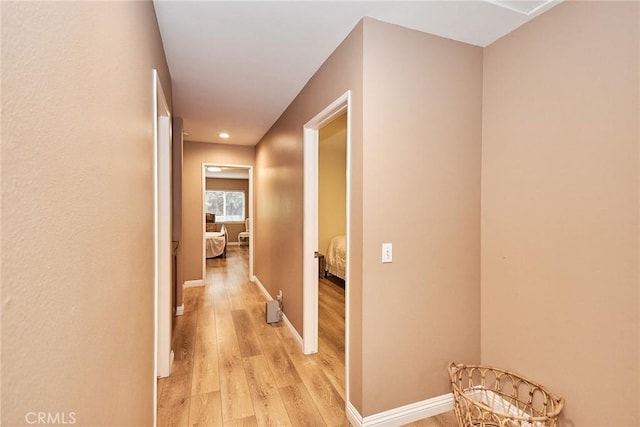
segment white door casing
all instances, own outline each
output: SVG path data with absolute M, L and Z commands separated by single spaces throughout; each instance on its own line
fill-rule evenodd
M 318 353 L 318 261 L 315 255 L 318 250 L 318 159 L 319 129 L 330 122 L 342 113 L 347 112 L 347 131 L 346 210 L 346 247 L 345 310 L 345 386 L 347 399 L 349 403 L 349 300 L 350 288 L 348 284 L 350 273 L 350 176 L 351 143 L 350 138 L 351 121 L 350 102 L 350 91 L 347 91 L 310 120 L 303 126 L 303 166 L 304 170 L 303 199 L 303 348 L 304 354 Z
M 154 268 L 155 332 L 156 356 L 155 377 L 166 377 L 170 375 L 171 361 L 171 324 L 172 318 L 171 295 L 171 265 L 171 148 L 171 117 L 168 105 L 158 75 L 157 70 L 153 70 L 154 116 L 153 170 L 154 178 Z

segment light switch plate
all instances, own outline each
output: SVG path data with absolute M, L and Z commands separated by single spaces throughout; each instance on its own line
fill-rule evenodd
M 382 246 L 382 263 L 391 263 L 392 261 L 392 243 L 383 243 Z

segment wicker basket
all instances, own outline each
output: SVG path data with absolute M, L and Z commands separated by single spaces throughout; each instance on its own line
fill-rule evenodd
M 558 427 L 558 416 L 564 405 L 563 399 L 555 396 L 540 385 L 517 374 L 499 369 L 475 365 L 456 364 L 452 362 L 448 368 L 453 392 L 455 413 L 460 427 Z

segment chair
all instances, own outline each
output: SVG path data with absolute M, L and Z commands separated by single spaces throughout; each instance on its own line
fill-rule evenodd
M 239 233 L 238 236 L 238 243 L 240 244 L 245 240 L 246 240 L 248 245 L 248 243 L 250 238 L 250 220 L 248 217 L 245 221 L 245 231 Z
M 227 229 L 225 224 L 223 224 L 221 225 L 221 229 L 220 231 L 222 232 L 224 239 L 224 247 L 222 255 L 223 258 L 226 258 L 227 247 L 228 239 L 228 234 Z

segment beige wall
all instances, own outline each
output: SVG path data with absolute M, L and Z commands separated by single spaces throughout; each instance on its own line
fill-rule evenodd
M 182 305 L 182 284 L 184 281 L 183 265 L 184 263 L 182 245 L 183 247 L 182 236 L 182 176 L 183 154 L 183 122 L 182 118 L 174 117 L 172 123 L 172 191 L 172 240 L 179 242 L 176 254 L 175 277 L 175 306 L 178 307 Z
M 171 103 L 171 83 L 151 2 L 2 2 L 2 289 L 2 425 L 24 425 L 26 412 L 37 411 L 66 414 L 74 413 L 77 425 L 151 425 L 153 421 L 154 344 L 153 229 L 153 164 L 152 69 L 158 67 L 166 96 Z
M 363 135 L 365 143 L 363 175 L 363 282 L 364 402 L 363 416 L 448 393 L 450 389 L 446 368 L 448 361 L 479 362 L 480 354 L 480 163 L 482 107 L 482 49 L 446 39 L 373 20 L 366 19 L 364 29 L 364 80 Z M 381 264 L 381 245 L 385 241 L 393 244 L 393 264 Z
M 230 165 L 240 165 L 253 166 L 255 162 L 255 147 L 185 141 L 184 146 L 183 173 L 183 237 L 184 281 L 202 280 L 202 261 L 203 257 L 202 248 L 203 222 L 202 215 L 203 211 L 202 194 L 202 164 L 206 163 Z
M 351 270 L 349 279 L 351 320 L 350 325 L 350 374 L 351 400 L 357 408 L 361 408 L 362 398 L 361 305 L 362 301 L 361 262 L 361 247 L 353 242 L 362 242 L 362 199 L 361 195 L 362 165 L 361 107 L 362 99 L 362 24 L 359 24 L 326 61 L 263 138 L 256 147 L 256 164 L 255 187 L 256 194 L 255 219 L 255 274 L 273 297 L 279 290 L 283 290 L 285 313 L 298 332 L 302 333 L 302 289 L 303 160 L 302 127 L 312 118 L 345 92 L 351 89 L 351 145 L 351 241 L 350 250 Z
M 346 234 L 346 149 L 347 115 L 343 114 L 319 130 L 318 184 L 318 204 L 319 208 L 318 219 L 318 252 L 325 254 L 330 241 L 332 237 Z
M 568 2 L 560 5 L 485 49 L 484 90 L 482 201 L 482 362 L 518 371 L 537 380 L 567 400 L 563 424 L 571 426 L 639 426 L 639 250 L 639 93 L 640 11 L 638 2 Z
M 245 218 L 248 217 L 249 201 L 249 179 L 232 179 L 210 178 L 206 178 L 206 190 L 233 190 L 245 192 Z M 245 225 L 244 221 L 240 223 L 234 222 L 229 222 L 225 223 L 227 229 L 229 241 L 232 242 L 238 242 L 238 233 L 245 231 Z M 219 226 L 216 227 L 219 231 Z
M 350 402 L 365 416 L 449 392 L 446 365 L 449 360 L 480 361 L 479 217 L 482 66 L 482 49 L 371 20 L 366 18 L 331 56 L 257 146 L 257 199 L 256 274 L 272 295 L 282 288 L 285 299 L 285 312 L 298 331 L 302 331 L 302 125 L 347 89 L 353 90 L 351 124 L 351 160 L 350 275 L 347 282 L 350 294 Z M 388 208 L 408 201 L 417 230 L 407 233 L 404 219 L 396 220 Z M 394 264 L 381 265 L 381 242 L 394 242 Z M 368 103 L 361 105 L 362 95 Z

